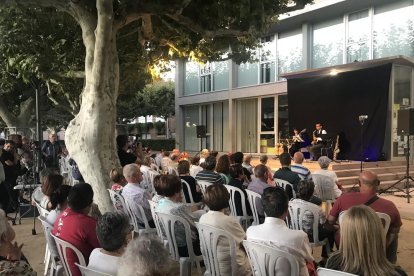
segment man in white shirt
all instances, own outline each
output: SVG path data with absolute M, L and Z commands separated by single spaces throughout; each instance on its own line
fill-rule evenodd
M 307 234 L 301 230 L 291 230 L 286 226 L 285 219 L 288 213 L 288 204 L 289 200 L 285 191 L 279 187 L 272 187 L 264 189 L 262 196 L 262 204 L 266 217 L 263 224 L 249 227 L 246 232 L 247 240 L 258 241 L 270 246 L 274 247 L 280 250 L 285 251 L 295 256 L 299 265 L 299 276 L 307 276 L 309 273 L 306 264 L 313 262 L 312 251 Z M 276 275 L 290 275 L 290 267 L 287 263 L 279 263 Z
M 135 204 L 135 208 L 134 213 L 138 219 L 141 224 L 143 224 L 143 220 L 140 215 L 138 208 L 136 205 L 140 205 L 143 209 L 145 213 L 147 219 L 151 227 L 155 228 L 155 225 L 153 221 L 151 211 L 148 200 L 151 200 L 151 195 L 147 192 L 145 190 L 140 184 L 142 182 L 143 178 L 140 168 L 137 164 L 129 164 L 124 166 L 123 170 L 123 174 L 125 178 L 128 183 L 122 190 L 122 195 L 125 199 L 129 199 L 131 201 Z

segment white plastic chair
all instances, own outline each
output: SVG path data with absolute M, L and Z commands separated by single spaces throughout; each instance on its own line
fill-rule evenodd
M 160 175 L 159 174 L 157 171 L 151 170 L 147 170 L 143 175 L 144 182 L 148 185 L 148 186 L 144 188 L 153 195 L 155 194 L 154 183 L 154 179 L 156 175 Z
M 314 204 L 304 201 L 294 200 L 289 202 L 288 212 L 289 211 L 288 225 L 290 229 L 298 230 L 302 230 L 306 232 L 304 228 L 307 226 L 303 224 L 304 218 L 307 214 L 312 214 L 313 218 L 313 225 L 309 226 L 312 227 L 313 242 L 310 242 L 311 246 L 314 247 L 321 246 L 325 246 L 328 256 L 330 252 L 330 245 L 328 239 L 320 240 L 319 237 L 319 233 L 318 228 L 320 220 L 320 207 Z
M 148 200 L 151 210 L 151 211 L 155 226 L 156 226 L 157 235 L 163 243 L 166 248 L 168 245 L 168 240 L 164 233 L 160 220 L 157 213 L 155 212 L 156 206 L 155 202 L 151 201 L 153 200 Z
M 167 168 L 168 174 L 170 174 L 174 175 L 179 176 L 178 172 L 176 168 L 171 166 L 168 166 Z
M 45 276 L 51 260 L 51 257 L 50 252 L 48 247 L 49 247 L 48 243 L 46 243 L 45 248 L 45 254 L 43 263 L 45 264 Z M 33 200 L 40 216 L 44 218 L 45 218 L 49 215 L 49 211 L 41 206 L 40 205 L 39 203 L 34 200 Z M 53 225 L 52 228 L 53 230 Z
M 77 263 L 74 264 L 80 269 L 82 276 L 111 276 L 111 274 L 103 273 L 85 266 L 83 266 Z
M 325 202 L 325 216 L 328 216 L 329 212 L 332 207 L 332 205 L 335 201 L 335 192 L 334 187 L 336 184 L 332 178 L 328 176 L 319 174 L 312 174 L 311 177 L 315 185 L 315 188 L 314 195 L 318 197 L 324 202 Z
M 390 227 L 391 219 L 389 215 L 384 213 L 378 212 L 375 213 L 379 216 L 379 217 L 383 225 L 385 233 L 388 233 L 389 227 Z M 342 211 L 339 215 L 338 220 L 340 225 L 343 219 L 343 218 L 347 211 Z
M 134 227 L 134 232 L 136 232 L 140 234 L 138 235 L 145 234 L 154 234 L 156 233 L 156 229 L 150 227 L 149 224 L 148 219 L 142 206 L 133 201 L 128 198 L 124 198 L 125 202 L 126 209 L 131 222 Z M 135 212 L 136 210 L 138 213 L 137 215 Z M 144 224 L 144 226 L 140 225 Z
M 165 214 L 157 212 L 156 213 L 159 218 L 163 228 L 165 231 L 168 241 L 169 248 L 170 254 L 172 258 L 180 263 L 180 276 L 191 276 L 191 268 L 194 263 L 196 264 L 199 274 L 201 274 L 201 268 L 200 263 L 203 259 L 203 255 L 196 256 L 193 250 L 193 244 L 190 226 L 188 222 L 184 219 L 180 217 L 169 214 Z M 182 224 L 178 227 L 184 227 L 185 231 L 186 240 L 188 255 L 188 257 L 180 257 L 179 255 L 177 242 L 175 233 L 176 231 L 176 227 L 180 224 Z
M 253 216 L 249 216 L 247 212 L 245 195 L 242 190 L 236 187 L 228 185 L 224 185 L 227 189 L 230 195 L 229 204 L 231 215 L 238 218 L 240 224 L 241 224 L 245 231 L 252 220 L 253 220 Z M 238 216 L 237 213 L 237 209 L 236 202 L 235 198 L 238 193 L 240 196 L 241 205 L 243 214 L 242 216 Z
M 70 265 L 67 260 L 67 254 L 68 250 L 67 249 L 71 250 L 76 254 L 78 259 L 78 263 L 84 266 L 86 266 L 85 258 L 84 257 L 80 251 L 74 246 L 68 242 L 67 242 L 52 234 L 51 234 L 55 241 L 57 248 L 58 253 L 61 261 L 66 273 L 68 276 L 72 276 L 72 273 L 70 269 Z
M 202 254 L 206 268 L 205 276 L 220 276 L 220 261 L 217 254 L 219 251 L 218 247 L 220 242 L 222 247 L 225 240 L 228 245 L 230 254 L 229 256 L 231 260 L 231 275 L 236 276 L 237 274 L 236 249 L 236 242 L 228 232 L 205 224 L 196 223 L 199 235 Z
M 281 187 L 282 188 L 286 191 L 287 187 L 290 186 L 292 191 L 293 198 L 296 198 L 296 194 L 292 184 L 289 182 L 285 180 L 280 179 L 276 179 L 276 177 L 274 180 L 277 186 Z
M 44 216 L 38 216 L 38 218 L 41 222 L 46 242 L 46 249 L 49 253 L 47 262 L 45 262 L 44 275 L 47 275 L 48 270 L 50 264 L 50 269 L 49 274 L 50 276 L 61 275 L 63 271 L 63 267 L 59 260 L 59 256 L 56 245 L 55 241 L 52 236 L 53 225 L 49 224 Z
M 297 260 L 294 256 L 287 252 L 278 249 L 273 247 L 268 246 L 258 242 L 245 240 L 243 243 L 252 268 L 253 274 L 257 276 L 275 276 L 278 268 L 278 265 L 285 264 L 290 266 L 290 275 L 295 276 L 299 275 L 299 265 Z M 282 276 L 288 276 L 287 274 Z
M 183 199 L 185 203 L 194 204 L 195 204 L 195 203 L 193 199 L 192 193 L 189 183 L 182 179 L 181 180 L 183 188 L 184 188 L 184 185 L 187 190 L 187 193 L 189 198 L 189 202 L 187 201 L 184 193 L 182 189 L 183 196 Z
M 123 213 L 128 214 L 124 197 L 119 193 L 110 189 L 107 189 L 109 193 L 112 203 L 115 209 L 115 210 L 125 212 Z
M 317 275 L 320 276 L 357 276 L 357 274 L 353 274 L 345 272 L 333 270 L 332 269 L 322 268 L 320 266 L 317 270 Z
M 211 183 L 206 181 L 198 180 L 197 179 L 197 184 L 199 185 L 202 192 L 204 194 L 207 187 L 213 184 Z
M 261 199 L 261 195 L 257 193 L 247 189 L 245 190 L 246 192 L 248 197 L 248 201 L 250 205 L 253 217 L 253 220 L 252 225 L 258 225 L 260 224 L 258 211 L 257 210 L 257 201 L 260 201 Z

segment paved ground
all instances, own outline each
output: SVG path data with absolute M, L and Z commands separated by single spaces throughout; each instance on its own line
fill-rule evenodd
M 414 226 L 414 200 L 413 198 L 412 203 L 408 204 L 405 198 L 396 197 L 396 196 L 387 195 L 386 198 L 393 201 L 395 203 L 399 210 L 403 219 L 403 224 L 399 240 L 398 260 L 398 264 L 401 265 L 408 275 L 414 275 Z M 33 223 L 33 219 L 23 219 L 21 225 L 14 226 L 17 236 L 16 240 L 20 243 L 24 243 L 23 251 L 32 266 L 38 273 L 38 275 L 42 275 L 44 266 L 43 262 L 45 245 L 45 241 L 40 223 L 36 219 L 36 227 L 37 235 L 32 235 Z M 319 261 L 321 249 L 317 248 L 314 253 L 315 259 Z M 176 272 L 171 275 L 178 275 L 178 264 L 173 267 Z

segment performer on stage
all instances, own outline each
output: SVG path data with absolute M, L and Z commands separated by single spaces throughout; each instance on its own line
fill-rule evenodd
M 302 133 L 306 131 L 306 129 L 300 131 L 296 128 L 293 129 L 294 134 L 292 138 L 293 143 L 289 151 L 292 157 L 294 154 L 295 153 L 300 150 L 300 148 L 304 147 L 304 143 L 305 141 L 303 135 L 302 137 Z
M 312 144 L 308 149 L 312 156 L 312 158 L 315 162 L 321 155 L 321 149 L 323 145 L 324 141 L 324 138 L 327 133 L 322 127 L 322 125 L 321 123 L 317 123 L 315 126 L 315 130 L 313 132 L 313 139 Z

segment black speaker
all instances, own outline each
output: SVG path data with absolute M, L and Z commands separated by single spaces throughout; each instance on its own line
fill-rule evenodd
M 398 135 L 414 135 L 414 108 L 409 108 L 411 109 L 402 109 L 398 111 L 398 116 L 397 131 Z
M 197 139 L 198 138 L 206 138 L 206 126 L 202 125 L 198 125 L 200 126 L 196 126 Z

